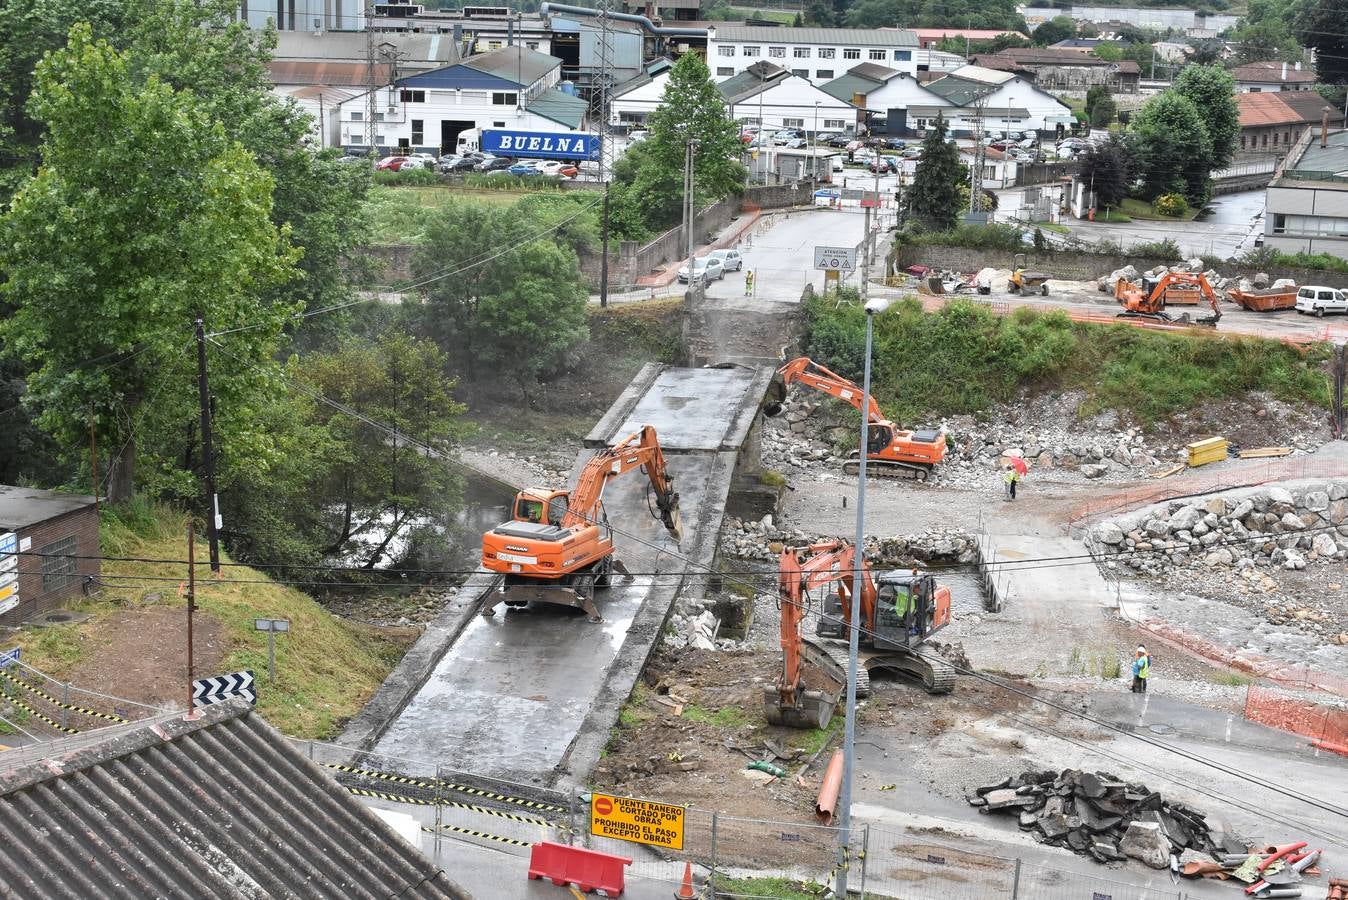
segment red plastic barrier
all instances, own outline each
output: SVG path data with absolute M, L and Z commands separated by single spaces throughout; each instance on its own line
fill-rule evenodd
M 559 886 L 572 884 L 585 894 L 599 889 L 609 897 L 619 897 L 624 891 L 625 866 L 631 865 L 632 859 L 590 850 L 579 847 L 544 841 L 532 845 L 528 879 L 547 878 Z

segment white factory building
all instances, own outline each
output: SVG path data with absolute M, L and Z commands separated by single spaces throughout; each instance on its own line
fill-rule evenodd
M 916 33 L 906 30 L 803 28 L 733 25 L 719 23 L 707 28 L 707 64 L 717 82 L 732 77 L 761 61 L 785 68 L 793 75 L 820 84 L 832 81 L 859 63 L 866 62 L 876 63 L 916 76 L 919 47 Z

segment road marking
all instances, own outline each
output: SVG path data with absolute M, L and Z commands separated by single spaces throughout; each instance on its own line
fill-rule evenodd
M 1144 701 L 1142 709 L 1139 716 L 1139 724 L 1143 723 L 1145 720 L 1149 704 L 1149 695 L 1144 694 Z
M 1225 740 L 1228 744 L 1230 742 L 1233 724 L 1233 716 L 1229 714 L 1226 721 Z
M 573 886 L 568 886 L 569 889 L 575 900 L 585 900 L 585 898 L 578 889 Z

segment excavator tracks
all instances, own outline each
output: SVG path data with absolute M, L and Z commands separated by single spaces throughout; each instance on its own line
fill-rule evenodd
M 867 459 L 867 477 L 904 478 L 922 481 L 928 481 L 932 467 L 928 465 L 915 463 L 904 463 L 887 460 Z M 850 475 L 859 475 L 859 460 L 854 458 L 844 461 L 843 466 L 844 473 Z
M 957 674 L 955 668 L 947 661 L 930 653 L 922 654 L 889 651 L 872 653 L 864 657 L 863 664 L 867 670 L 884 669 L 898 672 L 920 681 L 927 692 L 933 694 L 947 694 L 954 690 Z
M 827 642 L 805 639 L 803 643 L 804 656 L 807 662 L 829 673 L 838 683 L 840 698 L 845 691 L 847 681 L 848 659 L 848 648 L 845 642 L 840 645 L 832 641 Z M 857 695 L 859 699 L 868 697 L 870 693 L 869 673 L 864 664 L 858 667 L 857 676 Z

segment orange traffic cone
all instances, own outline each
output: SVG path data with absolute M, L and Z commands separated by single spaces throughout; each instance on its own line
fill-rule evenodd
M 693 878 L 692 874 L 691 863 L 685 863 L 685 871 L 681 886 L 674 896 L 678 900 L 694 900 L 697 896 L 693 884 Z

